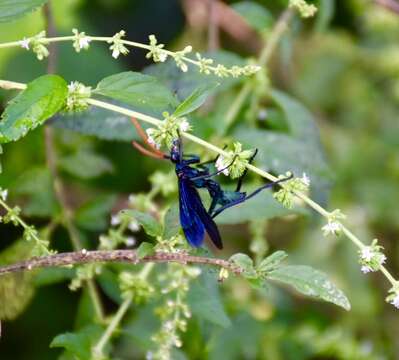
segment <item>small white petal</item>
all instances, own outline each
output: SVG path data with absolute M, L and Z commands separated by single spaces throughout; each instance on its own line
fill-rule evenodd
M 112 57 L 116 59 L 118 58 L 120 53 L 119 49 L 117 49 L 115 48 L 112 53 Z
M 113 215 L 111 218 L 111 225 L 114 226 L 115 226 L 120 224 L 121 220 L 118 215 Z
M 135 221 L 131 221 L 128 226 L 129 230 L 133 231 L 131 232 L 136 232 L 140 229 L 140 225 Z
M 131 236 L 132 237 L 127 237 L 125 243 L 126 245 L 130 247 L 135 245 L 136 241 L 136 239 L 135 238 Z
M 366 261 L 371 261 L 374 255 L 374 254 L 371 247 L 369 246 L 365 246 L 361 251 L 361 258 Z
M 389 302 L 398 309 L 399 309 L 399 294 L 395 294 L 397 295 Z
M 307 173 L 303 173 L 301 180 L 306 186 L 309 186 L 310 184 L 310 178 L 305 174 Z
M 27 39 L 25 38 L 19 42 L 20 46 L 23 48 L 27 50 L 29 50 L 30 39 Z
M 366 265 L 363 265 L 361 268 L 362 273 L 366 274 L 367 273 L 372 272 L 372 268 Z
M 3 201 L 6 201 L 8 196 L 8 191 L 6 188 L 4 191 L 3 189 L 0 193 L 0 196 Z

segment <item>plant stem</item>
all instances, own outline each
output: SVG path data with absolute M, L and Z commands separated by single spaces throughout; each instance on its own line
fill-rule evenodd
M 289 23 L 294 13 L 292 9 L 286 9 L 281 15 L 277 21 L 265 46 L 261 52 L 258 58 L 258 65 L 263 67 L 267 65 L 280 39 L 288 27 L 288 23 Z M 225 118 L 226 128 L 227 129 L 231 126 L 250 93 L 251 93 L 255 84 L 252 79 L 248 79 L 235 98 L 232 102 L 232 104 L 228 110 Z
M 174 262 L 183 264 L 192 263 L 215 266 L 224 268 L 236 274 L 240 274 L 242 270 L 229 261 L 224 259 L 202 257 L 189 255 L 182 253 L 157 252 L 153 255 L 147 256 L 143 258 L 139 258 L 135 250 L 104 250 L 82 251 L 69 252 L 34 258 L 9 265 L 0 266 L 0 275 L 28 270 L 32 270 L 38 268 L 59 267 L 80 264 L 114 262 L 135 264 L 146 263 L 163 263 Z
M 127 312 L 129 308 L 133 301 L 134 295 L 132 294 L 124 300 L 113 317 L 111 321 L 103 334 L 97 343 L 93 348 L 93 356 L 97 359 L 103 359 L 103 350 L 106 345 Z M 146 263 L 143 268 L 139 274 L 139 277 L 144 280 L 148 277 L 154 266 L 154 263 Z
M 45 144 L 47 164 L 53 179 L 53 185 L 57 200 L 62 209 L 63 221 L 68 233 L 73 246 L 74 250 L 81 250 L 82 248 L 78 231 L 73 224 L 73 213 L 67 202 L 67 194 L 63 183 L 58 174 L 57 167 L 57 161 L 55 144 L 54 139 L 54 132 L 52 127 L 47 125 L 45 128 Z M 100 297 L 93 280 L 88 280 L 87 284 L 90 297 L 93 303 L 97 317 L 101 322 L 103 319 L 103 311 Z M 43 8 L 43 12 L 46 23 L 46 28 L 47 34 L 51 37 L 56 37 L 56 29 L 52 9 L 51 1 L 48 1 Z M 50 50 L 48 58 L 47 71 L 50 74 L 55 73 L 57 62 L 57 50 L 54 42 L 48 46 L 50 46 Z

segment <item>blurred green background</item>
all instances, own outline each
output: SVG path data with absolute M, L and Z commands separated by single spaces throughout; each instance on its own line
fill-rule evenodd
M 268 73 L 272 86 L 295 98 L 310 110 L 318 127 L 323 150 L 293 156 L 282 165 L 300 163 L 299 169 L 308 167 L 311 178 L 321 177 L 311 196 L 330 209 L 339 208 L 346 214 L 351 228 L 366 243 L 378 237 L 388 257 L 388 268 L 399 275 L 399 206 L 399 111 L 399 16 L 370 1 L 354 0 L 320 0 L 318 16 L 309 20 L 295 18 L 273 57 Z M 187 359 L 399 359 L 399 318 L 397 310 L 383 301 L 389 286 L 381 274 L 363 275 L 357 262 L 357 249 L 345 238 L 324 238 L 320 232 L 321 220 L 309 211 L 305 216 L 296 214 L 268 221 L 265 230 L 269 249 L 285 249 L 290 255 L 290 262 L 311 265 L 325 271 L 348 295 L 353 309 L 348 313 L 329 304 L 318 303 L 274 288 L 258 293 L 239 280 L 228 282 L 223 287 L 223 302 L 233 325 L 224 328 L 193 319 L 184 338 Z M 176 0 L 127 1 L 81 0 L 52 1 L 58 34 L 69 34 L 74 27 L 96 36 L 110 36 L 124 28 L 130 40 L 146 42 L 149 34 L 155 34 L 161 43 L 174 50 L 191 43 L 198 51 L 208 51 L 207 27 L 186 21 L 197 10 Z M 90 245 L 106 227 L 115 201 L 128 194 L 149 190 L 148 176 L 157 169 L 171 170 L 170 166 L 138 155 L 128 142 L 98 140 L 66 130 L 57 130 L 58 150 L 64 156 L 77 153 L 77 149 L 87 149 L 106 158 L 101 175 L 90 179 L 83 179 L 63 165 L 63 177 L 78 199 L 77 204 L 98 200 L 103 206 L 94 214 L 89 214 L 91 227 L 81 223 Z M 45 360 L 58 358 L 60 350 L 48 348 L 51 340 L 58 334 L 72 329 L 82 293 L 69 291 L 65 283 L 39 286 L 26 309 L 15 320 L 3 322 L 0 343 L 0 360 Z M 1 185 L 10 189 L 12 202 L 22 203 L 25 216 L 36 225 L 43 224 L 56 207 L 45 166 L 43 131 L 41 127 L 22 140 L 3 147 Z M 89 51 L 76 54 L 70 44 L 58 45 L 57 72 L 69 81 L 78 80 L 93 86 L 104 77 L 125 70 L 141 71 L 150 64 L 140 50 L 132 49 L 128 56 L 114 61 L 105 44 L 93 44 Z M 283 114 L 276 101 L 259 101 L 255 116 L 249 100 L 228 135 L 255 146 L 258 129 L 284 133 Z M 45 63 L 37 61 L 33 54 L 18 48 L 0 50 L 0 79 L 27 82 L 46 72 Z M 138 309 L 128 319 L 114 359 L 144 359 L 145 335 L 138 322 L 145 322 L 145 309 Z M 226 92 L 214 99 L 213 110 L 194 121 L 195 133 L 211 142 L 218 130 L 214 120 L 224 116 L 237 89 L 233 84 L 228 85 Z M 40 10 L 11 23 L 0 24 L 0 42 L 12 41 L 36 34 L 45 27 Z M 227 247 L 220 256 L 225 258 L 238 251 L 247 252 L 251 231 L 237 220 L 229 220 L 221 228 Z M 262 26 L 268 18 L 271 23 L 257 34 L 260 42 L 284 7 L 285 1 L 257 1 L 265 13 L 246 13 L 247 19 L 256 28 L 259 15 Z M 254 50 L 220 29 L 220 47 L 243 57 L 256 56 Z M 0 249 L 5 249 L 21 235 L 17 228 L 1 224 L 0 229 Z M 57 227 L 54 246 L 60 251 L 69 249 L 68 239 L 63 229 Z M 183 91 L 162 68 L 152 66 L 148 72 L 162 75 L 164 81 L 177 91 Z M 11 93 L 0 90 L 0 99 L 4 105 Z M 115 310 L 115 304 L 104 295 L 108 310 Z M 264 151 L 259 160 L 261 165 L 271 160 Z

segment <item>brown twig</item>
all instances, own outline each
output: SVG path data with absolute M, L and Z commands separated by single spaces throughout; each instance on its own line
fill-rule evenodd
M 158 263 L 175 262 L 185 264 L 190 263 L 208 265 L 224 268 L 236 274 L 241 274 L 242 270 L 230 261 L 216 258 L 203 257 L 188 255 L 184 253 L 174 253 L 158 252 L 152 255 L 141 258 L 139 258 L 135 250 L 101 250 L 91 251 L 81 250 L 81 251 L 61 253 L 44 257 L 38 257 L 9 265 L 0 266 L 0 275 L 17 272 L 33 270 L 38 268 L 59 267 L 81 264 L 103 262 L 115 262 L 136 264 L 152 262 Z

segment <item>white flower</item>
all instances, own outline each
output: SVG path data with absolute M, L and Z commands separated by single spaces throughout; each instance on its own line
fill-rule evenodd
M 73 47 L 75 48 L 76 52 L 80 52 L 81 49 L 85 49 L 86 51 L 89 47 L 89 44 L 91 40 L 90 37 L 86 36 L 85 33 L 85 32 L 78 33 L 80 32 L 76 29 L 73 29 L 72 32 L 73 32 L 75 36 L 74 35 Z
M 229 174 L 229 168 L 226 168 L 228 164 L 226 164 L 224 158 L 221 156 L 220 155 L 215 163 L 215 166 L 219 172 L 220 171 L 223 169 L 222 173 L 226 176 L 230 175 Z
M 150 128 L 148 129 L 146 129 L 147 136 L 147 140 L 149 144 L 154 146 L 155 148 L 160 149 L 160 144 L 156 142 L 152 135 L 153 135 L 154 131 L 154 129 Z
M 188 121 L 185 118 L 180 122 L 179 127 L 181 131 L 185 132 L 189 130 L 190 130 L 190 125 Z
M 341 231 L 342 227 L 341 223 L 334 221 L 328 221 L 328 223 L 322 227 L 322 231 L 324 236 L 326 236 L 330 234 L 336 235 Z
M 31 49 L 29 47 L 30 43 L 30 39 L 29 38 L 25 38 L 24 36 L 23 40 L 19 41 L 20 46 L 25 49 L 27 50 Z
M 6 201 L 8 196 L 8 190 L 6 189 L 2 190 L 0 187 L 0 198 L 4 201 Z
M 303 172 L 301 180 L 303 183 L 304 184 L 307 186 L 311 185 L 310 184 L 310 179 L 305 172 L 304 174 Z
M 133 232 L 137 232 L 140 228 L 140 226 L 138 222 L 136 221 L 131 221 L 128 225 L 129 230 Z
M 367 273 L 372 272 L 373 270 L 372 268 L 366 265 L 363 265 L 361 268 L 362 273 L 366 274 Z
M 395 295 L 390 302 L 394 307 L 395 305 L 395 308 L 399 309 L 399 293 L 396 293 Z
M 126 246 L 130 247 L 135 245 L 136 241 L 136 239 L 132 236 L 128 237 L 127 237 L 125 241 Z
M 119 216 L 117 215 L 113 215 L 111 218 L 111 225 L 114 226 L 119 225 L 121 222 L 121 220 Z
M 110 50 L 112 50 L 112 57 L 116 59 L 118 58 L 120 54 L 127 55 L 130 51 L 124 46 L 122 38 L 127 34 L 123 30 L 113 36 L 112 39 L 107 41 L 108 43 L 112 43 L 111 47 L 110 45 Z
M 365 246 L 361 251 L 361 256 L 362 260 L 369 261 L 373 258 L 374 254 L 373 250 L 371 246 Z

